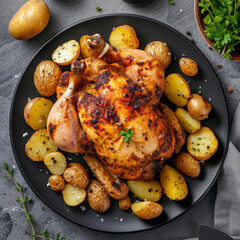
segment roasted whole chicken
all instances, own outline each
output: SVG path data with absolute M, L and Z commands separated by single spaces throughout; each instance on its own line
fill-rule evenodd
M 160 63 L 150 54 L 142 50 L 130 49 L 117 49 L 106 44 L 98 33 L 86 39 L 86 44 L 94 57 L 72 62 L 71 70 L 68 74 L 67 83 L 59 90 L 61 96 L 54 105 L 49 115 L 47 126 L 50 135 L 59 148 L 67 152 L 76 153 L 86 153 L 95 156 L 110 173 L 124 179 L 138 179 L 147 180 L 152 179 L 158 166 L 166 159 L 170 158 L 174 152 L 175 142 L 175 138 L 167 122 L 163 117 L 159 110 L 159 101 L 163 92 L 164 82 L 164 70 Z M 125 137 L 120 135 L 121 132 L 126 132 L 130 129 L 133 134 L 126 141 Z

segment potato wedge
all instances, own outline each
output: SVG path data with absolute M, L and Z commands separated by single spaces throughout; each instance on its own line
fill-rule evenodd
M 66 184 L 65 188 L 62 191 L 63 198 L 65 203 L 70 206 L 76 206 L 80 204 L 84 201 L 86 197 L 86 193 L 85 189 L 72 186 L 71 184 Z
M 60 152 L 52 152 L 48 154 L 47 154 L 44 159 L 44 163 L 52 174 L 58 175 L 62 175 L 66 169 L 67 163 L 65 156 Z
M 194 60 L 187 58 L 182 57 L 179 61 L 179 65 L 182 72 L 186 75 L 192 77 L 196 75 L 197 75 L 199 68 L 198 70 L 198 65 Z
M 182 126 L 177 118 L 174 113 L 167 105 L 160 103 L 160 111 L 165 119 L 166 119 L 175 137 L 176 145 L 175 143 L 175 148 L 174 152 L 177 153 L 179 153 L 183 145 L 185 144 L 186 140 L 186 135 L 184 130 Z
M 43 161 L 46 155 L 51 152 L 56 152 L 58 148 L 57 146 L 51 139 L 47 132 L 47 129 L 43 129 L 36 131 L 31 137 L 26 144 L 25 149 L 25 151 L 27 155 L 31 160 L 36 161 Z
M 165 80 L 164 88 L 164 92 L 170 102 L 174 103 L 177 107 L 182 107 L 186 105 L 191 94 L 191 92 L 190 88 L 188 84 L 181 75 L 174 73 L 169 75 L 168 75 Z
M 137 36 L 136 31 L 131 26 L 127 25 L 123 25 L 116 27 L 111 33 L 109 39 L 109 41 L 111 45 L 117 48 L 130 48 L 137 49 L 139 46 L 139 40 Z
M 80 48 L 79 43 L 75 40 L 71 40 L 69 41 L 64 43 L 56 49 L 54 51 L 52 55 L 52 60 L 56 63 L 60 65 L 68 65 L 70 64 L 79 57 L 80 52 Z
M 128 195 L 127 197 L 123 199 L 118 201 L 119 208 L 122 210 L 128 210 L 131 206 L 131 201 Z
M 186 132 L 187 131 L 189 133 L 193 133 L 197 131 L 201 128 L 201 122 L 197 120 L 192 118 L 191 116 L 185 109 L 181 108 L 177 108 L 175 112 L 175 114 L 180 123 Z
M 132 210 L 139 218 L 144 219 L 146 220 L 155 218 L 161 215 L 163 209 L 161 205 L 157 203 L 149 201 L 146 201 L 142 202 L 137 202 L 132 204 L 131 207 Z
M 211 129 L 207 127 L 203 127 L 197 132 L 189 135 L 187 139 L 187 149 L 190 154 L 196 159 L 201 160 L 199 161 L 203 162 L 208 159 L 217 151 L 218 147 L 218 140 Z
M 160 176 L 160 182 L 162 186 L 163 191 L 166 196 L 172 200 L 178 201 L 183 199 L 187 196 L 188 192 L 188 188 L 184 178 L 177 170 L 173 168 L 168 165 L 166 165 L 161 169 Z
M 150 201 L 155 202 L 159 201 L 162 195 L 162 189 L 160 183 L 156 180 L 154 179 L 146 182 L 141 180 L 131 180 L 127 181 L 127 183 L 132 193 L 136 196 L 142 200 L 146 200 Z
M 201 169 L 200 165 L 198 161 L 192 157 L 192 155 L 186 152 L 182 152 L 176 157 L 174 163 L 179 172 L 183 174 L 192 178 L 194 178 L 198 177 L 201 171 Z
M 49 185 L 52 190 L 55 191 L 62 191 L 65 187 L 65 182 L 62 176 L 56 175 L 51 175 L 48 180 Z
M 24 118 L 26 122 L 32 129 L 37 130 L 42 129 L 40 128 L 45 128 L 47 123 L 47 119 L 50 111 L 53 105 L 53 102 L 47 99 L 41 97 L 37 97 L 29 101 L 26 105 L 24 109 Z
M 87 189 L 87 196 L 88 202 L 90 206 L 93 210 L 97 212 L 102 213 L 106 212 L 109 208 L 111 204 L 111 200 L 109 195 L 108 195 L 106 191 L 103 187 L 97 180 L 93 179 L 92 179 L 89 184 L 88 188 Z
M 69 163 L 63 174 L 63 176 L 66 182 L 67 182 L 70 184 L 79 188 L 85 188 L 88 186 L 89 182 L 89 175 L 85 167 L 82 165 L 78 163 L 71 163 L 70 165 Z
M 164 68 L 165 70 L 168 67 L 171 62 L 171 53 L 166 43 L 159 41 L 155 41 L 151 42 L 146 46 L 144 50 L 148 52 L 154 56 L 161 64 Z

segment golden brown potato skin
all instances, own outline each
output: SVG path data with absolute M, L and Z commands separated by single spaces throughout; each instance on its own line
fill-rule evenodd
M 62 176 L 56 175 L 51 175 L 49 178 L 48 182 L 50 187 L 53 191 L 60 191 L 64 189 L 65 187 L 65 182 Z
M 144 50 L 148 52 L 154 56 L 162 65 L 164 68 L 165 69 L 170 65 L 171 61 L 171 53 L 166 43 L 164 43 L 160 41 L 154 41 L 152 42 L 151 42 L 146 46 Z
M 84 189 L 88 186 L 89 180 L 89 175 L 85 167 L 78 163 L 71 163 L 70 165 L 69 163 L 63 174 L 65 181 L 74 186 L 80 188 L 84 188 Z
M 174 163 L 177 169 L 183 174 L 192 178 L 194 178 L 198 177 L 201 171 L 201 168 L 199 162 L 195 159 L 188 153 L 186 152 L 182 152 L 176 157 Z
M 34 83 L 36 87 L 38 92 L 43 96 L 48 97 L 53 95 L 54 93 L 55 95 L 57 84 L 58 86 L 58 81 L 62 73 L 62 72 L 59 66 L 52 61 L 48 60 L 47 60 L 40 62 L 36 69 L 34 75 Z
M 102 213 L 106 212 L 109 208 L 111 204 L 111 200 L 109 195 L 108 195 L 106 191 L 103 187 L 97 180 L 93 179 L 92 179 L 89 184 L 88 188 L 87 189 L 87 196 L 88 202 L 90 206 L 93 210 L 97 212 Z
M 198 65 L 194 60 L 187 58 L 181 58 L 179 61 L 179 65 L 182 72 L 186 75 L 192 77 L 196 75 L 197 75 L 198 71 Z
M 192 94 L 192 95 L 189 100 L 187 104 L 187 108 L 190 115 L 195 119 L 200 121 L 205 119 L 209 117 L 208 116 L 212 109 L 211 104 L 203 99 L 202 96 L 201 96 L 197 94 Z
M 46 3 L 42 0 L 29 0 L 29 1 L 22 5 L 22 6 L 15 15 L 14 15 L 9 24 L 9 33 L 16 39 L 20 40 L 24 40 L 29 39 L 35 36 L 44 30 L 48 23 L 50 15 L 50 12 L 48 7 Z
M 30 110 L 34 103 L 38 102 L 41 98 L 42 97 L 38 97 L 36 98 L 35 98 L 29 101 L 26 105 L 24 109 L 24 118 L 27 124 L 30 126 L 29 121 L 29 114 Z M 38 129 L 33 129 L 36 130 Z
M 175 137 L 176 141 L 174 153 L 179 153 L 182 147 L 186 141 L 186 135 L 184 130 L 174 113 L 167 105 L 160 103 L 160 111 L 164 117 L 166 119 L 167 119 L 169 125 Z
M 119 208 L 122 210 L 128 210 L 131 206 L 131 201 L 128 195 L 127 197 L 123 199 L 118 201 Z

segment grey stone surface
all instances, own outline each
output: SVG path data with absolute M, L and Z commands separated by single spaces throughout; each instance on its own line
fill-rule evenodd
M 194 19 L 193 6 L 193 1 L 185 0 L 175 0 L 175 6 L 169 5 L 167 0 L 154 0 L 147 5 L 138 7 L 132 6 L 120 0 L 46 0 L 51 12 L 51 16 L 50 21 L 46 29 L 41 34 L 30 40 L 26 41 L 18 41 L 12 38 L 8 32 L 8 24 L 11 18 L 25 1 L 23 0 L 1 0 L 0 3 L 0 118 L 0 162 L 5 161 L 14 167 L 15 175 L 16 180 L 25 186 L 25 193 L 34 200 L 31 204 L 28 204 L 28 208 L 35 217 L 34 224 L 38 232 L 43 229 L 48 228 L 51 236 L 59 232 L 67 238 L 72 240 L 81 239 L 132 239 L 181 239 L 191 237 L 196 237 L 198 233 L 198 227 L 201 223 L 213 225 L 213 210 L 215 194 L 215 187 L 193 208 L 175 221 L 163 227 L 141 233 L 129 234 L 121 235 L 102 233 L 86 229 L 76 225 L 61 217 L 50 209 L 39 200 L 27 185 L 17 167 L 11 150 L 8 126 L 10 106 L 12 95 L 20 74 L 26 64 L 39 47 L 49 38 L 59 31 L 73 23 L 85 18 L 98 15 L 110 13 L 132 13 L 147 16 L 161 21 L 170 25 L 191 39 L 193 39 L 195 43 L 210 61 L 216 71 L 221 82 L 227 99 L 230 114 L 231 116 L 240 98 L 240 64 L 235 62 L 224 60 L 216 52 L 208 50 L 207 45 L 201 36 L 198 30 Z M 17 193 L 11 181 L 0 178 L 0 240 L 5 240 L 32 239 L 24 233 L 26 230 L 30 230 L 28 224 L 22 221 L 24 217 L 24 213 L 21 207 L 16 201 Z M 102 11 L 98 13 L 95 9 L 96 5 L 102 7 Z M 222 64 L 223 68 L 216 68 L 218 63 Z M 228 87 L 233 89 L 232 94 L 227 91 Z M 0 175 L 3 176 L 3 169 L 0 167 Z M 191 32 L 191 36 L 186 35 L 186 31 Z

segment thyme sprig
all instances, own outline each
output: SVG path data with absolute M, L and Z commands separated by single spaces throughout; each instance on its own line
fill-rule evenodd
M 30 236 L 31 236 L 33 240 L 36 240 L 36 238 L 40 238 L 48 240 L 63 240 L 66 238 L 64 237 L 60 237 L 60 233 L 58 233 L 54 239 L 49 237 L 47 233 L 47 229 L 41 231 L 42 235 L 36 234 L 35 228 L 34 227 L 32 221 L 35 218 L 27 211 L 25 203 L 32 201 L 32 199 L 27 197 L 26 195 L 23 195 L 23 190 L 22 192 L 23 186 L 24 185 L 19 184 L 13 177 L 13 170 L 12 168 L 8 168 L 8 166 L 6 162 L 3 162 L 3 167 L 6 173 L 6 175 L 3 175 L 3 178 L 10 178 L 13 182 L 15 185 L 16 190 L 20 191 L 19 192 L 19 196 L 17 196 L 16 201 L 16 202 L 21 204 L 24 210 L 26 217 L 24 220 L 24 221 L 28 221 L 31 227 L 31 233 L 25 232 Z

